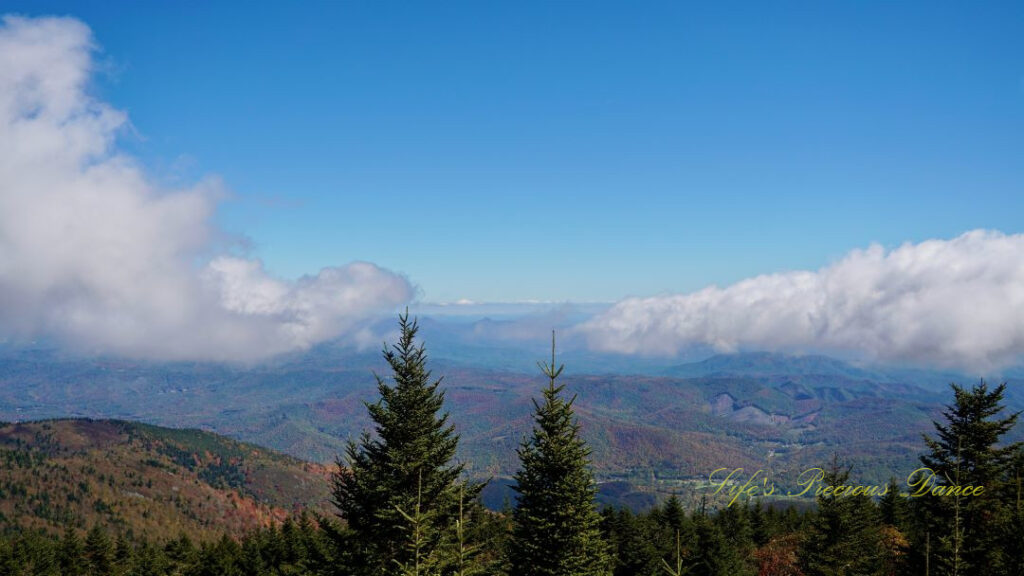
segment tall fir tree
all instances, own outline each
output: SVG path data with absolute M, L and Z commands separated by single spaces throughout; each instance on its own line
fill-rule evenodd
M 458 436 L 446 413 L 442 413 L 444 397 L 440 378 L 432 379 L 424 346 L 415 342 L 419 325 L 406 312 L 399 317 L 400 336 L 396 345 L 384 348 L 383 355 L 392 371 L 391 382 L 375 374 L 380 397 L 378 402 L 365 404 L 375 427 L 375 435 L 365 432 L 358 443 L 349 442 L 346 452 L 346 462 L 339 462 L 333 481 L 334 504 L 348 525 L 351 537 L 346 544 L 351 546 L 355 570 L 372 575 L 391 573 L 397 565 L 407 565 L 414 559 L 408 547 L 409 523 L 402 513 L 417 507 L 430 514 L 430 526 L 421 527 L 432 536 L 423 544 L 419 553 L 428 554 L 441 546 L 443 535 L 452 530 L 457 522 L 460 490 L 464 501 L 474 502 L 481 487 L 459 480 L 464 466 L 453 463 L 458 443 Z
M 982 381 L 969 389 L 953 384 L 954 402 L 944 411 L 945 423 L 934 422 L 937 437 L 924 437 L 929 453 L 921 456 L 921 463 L 934 472 L 935 486 L 984 486 L 983 494 L 975 496 L 926 496 L 915 498 L 915 549 L 928 549 L 930 567 L 953 574 L 969 574 L 983 569 L 990 574 L 1006 574 L 1006 551 L 999 541 L 1012 519 L 1011 509 L 1005 505 L 1010 495 L 1009 477 L 1011 473 L 1013 456 L 1019 448 L 1019 444 L 999 446 L 1001 438 L 1012 429 L 1020 413 L 1004 414 L 1003 400 L 1006 384 L 991 389 Z M 925 559 L 917 557 L 918 564 Z
M 517 576 L 604 576 L 610 573 L 611 562 L 600 529 L 601 518 L 595 506 L 596 488 L 589 462 L 590 450 L 580 436 L 580 429 L 572 407 L 575 397 L 567 400 L 561 396 L 565 386 L 555 383 L 565 367 L 555 364 L 555 341 L 553 332 L 551 364 L 537 363 L 549 380 L 549 386 L 543 390 L 543 403 L 534 402 L 535 409 L 533 434 L 517 449 L 522 468 L 515 476 L 518 501 L 513 514 L 513 532 L 510 544 L 510 574 Z
M 690 562 L 690 557 L 694 555 L 696 540 L 695 526 L 688 516 L 677 494 L 673 493 L 665 502 L 662 507 L 652 510 L 651 516 L 657 527 L 657 532 L 655 540 L 663 562 L 677 568 L 682 561 Z

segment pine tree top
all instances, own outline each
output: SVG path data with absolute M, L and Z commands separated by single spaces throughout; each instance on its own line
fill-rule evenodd
M 470 499 L 475 498 L 482 486 L 466 484 L 460 477 L 464 466 L 454 461 L 459 437 L 447 413 L 443 411 L 444 391 L 439 388 L 442 378 L 433 378 L 427 367 L 427 356 L 424 346 L 416 342 L 418 327 L 416 320 L 410 320 L 408 310 L 399 317 L 400 337 L 394 345 L 384 347 L 383 355 L 391 370 L 389 379 L 375 374 L 380 398 L 375 402 L 366 404 L 376 434 L 364 432 L 359 441 L 349 443 L 346 450 L 347 463 L 340 462 L 334 478 L 334 502 L 355 536 L 356 553 L 369 570 L 391 570 L 396 563 L 404 565 L 412 559 L 405 545 L 409 521 L 407 515 L 417 508 L 423 511 L 422 533 L 426 540 L 421 543 L 425 554 L 439 546 L 440 535 L 457 519 L 460 492 Z
M 959 467 L 964 479 L 974 483 L 985 483 L 993 481 L 999 470 L 1007 464 L 1021 444 L 1017 443 L 1001 447 L 997 446 L 1002 436 L 1009 432 L 1015 424 L 1020 412 L 1012 413 L 999 418 L 1004 412 L 1003 400 L 1006 384 L 1001 384 L 992 389 L 983 381 L 969 389 L 953 383 L 951 387 L 954 393 L 954 402 L 944 410 L 945 423 L 933 422 L 938 437 L 934 438 L 925 435 L 924 440 L 931 453 L 920 457 L 922 463 L 940 475 L 949 476 L 951 471 Z
M 462 465 L 447 464 L 454 458 L 458 441 L 454 424 L 449 424 L 449 414 L 442 411 L 445 394 L 439 387 L 443 378 L 431 379 L 431 373 L 426 367 L 427 357 L 424 345 L 414 343 L 419 325 L 414 318 L 411 322 L 407 311 L 398 318 L 401 332 L 398 342 L 390 347 L 385 345 L 383 355 L 391 369 L 391 382 L 375 373 L 380 397 L 376 403 L 365 403 L 375 425 L 376 439 L 363 438 L 363 448 L 381 464 L 407 475 L 411 483 L 417 469 L 447 467 L 445 476 L 454 479 L 462 472 Z
M 575 397 L 567 400 L 562 397 L 564 386 L 555 382 L 565 367 L 555 364 L 555 347 L 553 334 L 551 364 L 539 363 L 541 370 L 550 379 L 541 402 L 534 401 L 535 412 L 533 433 L 518 449 L 522 467 L 515 477 L 518 502 L 513 514 L 514 526 L 510 552 L 513 573 L 526 576 L 594 576 L 607 573 L 607 550 L 599 529 L 600 518 L 595 505 L 596 488 L 590 468 L 589 449 L 581 437 L 572 407 Z

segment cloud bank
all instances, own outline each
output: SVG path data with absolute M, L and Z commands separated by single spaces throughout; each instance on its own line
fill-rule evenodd
M 184 189 L 167 189 L 153 182 L 135 160 L 117 150 L 116 136 L 127 124 L 126 114 L 91 96 L 88 87 L 95 68 L 93 39 L 88 26 L 69 18 L 24 18 L 7 16 L 0 21 L 0 338 L 51 338 L 87 352 L 164 359 L 251 360 L 310 346 L 325 339 L 358 335 L 371 315 L 410 301 L 415 291 L 404 277 L 369 263 L 353 263 L 288 282 L 270 276 L 259 261 L 216 252 L 224 236 L 210 221 L 223 190 L 215 178 Z
M 874 245 L 865 250 L 854 250 L 836 263 L 816 271 L 800 271 L 754 277 L 724 288 L 710 287 L 694 293 L 627 299 L 578 327 L 592 348 L 612 352 L 673 355 L 693 345 L 709 345 L 724 353 L 747 349 L 792 352 L 810 351 L 859 353 L 869 360 L 918 363 L 979 371 L 1000 368 L 1024 358 L 1024 235 L 975 230 L 950 240 L 931 240 L 890 250 Z

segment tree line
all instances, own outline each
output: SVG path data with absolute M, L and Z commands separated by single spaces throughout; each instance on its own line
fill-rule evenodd
M 686 511 L 677 495 L 643 513 L 598 506 L 589 453 L 573 410 L 573 399 L 558 380 L 564 367 L 556 363 L 554 336 L 551 360 L 539 365 L 548 382 L 534 402 L 533 432 L 519 447 L 520 470 L 515 476 L 516 502 L 501 512 L 486 511 L 479 500 L 482 484 L 466 478 L 456 456 L 459 437 L 445 410 L 442 380 L 431 375 L 424 346 L 416 340 L 418 325 L 405 314 L 399 318 L 400 339 L 383 353 L 391 372 L 388 378 L 377 376 L 379 399 L 366 405 L 375 428 L 349 444 L 331 480 L 337 517 L 303 515 L 241 537 L 195 543 L 186 535 L 160 543 L 96 525 L 83 535 L 70 528 L 60 536 L 25 530 L 0 537 L 0 574 L 124 575 L 521 576 L 765 576 L 1024 575 L 1024 448 L 1001 442 L 1019 417 L 1004 410 L 1005 385 L 951 386 L 954 397 L 931 436 L 925 436 L 921 464 L 933 472 L 937 494 L 911 498 L 895 477 L 883 496 L 819 494 L 815 506 L 802 511 L 777 501 L 745 500 L 714 510 L 706 503 Z M 824 467 L 824 485 L 848 484 L 851 472 L 836 459 Z M 966 495 L 950 486 L 984 486 L 980 493 Z

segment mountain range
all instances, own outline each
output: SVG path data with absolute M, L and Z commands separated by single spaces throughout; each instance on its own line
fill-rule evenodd
M 712 355 L 686 362 L 601 355 L 571 344 L 560 358 L 567 363 L 564 381 L 576 398 L 575 405 L 599 480 L 626 482 L 638 493 L 663 494 L 699 486 L 712 470 L 723 467 L 765 468 L 781 478 L 830 460 L 834 453 L 853 467 L 855 476 L 863 482 L 881 482 L 914 470 L 922 439 L 951 398 L 948 382 L 970 383 L 974 378 L 937 371 L 862 366 L 825 356 L 764 353 Z M 20 421 L 67 417 L 130 420 L 165 426 L 197 428 L 280 451 L 306 461 L 329 465 L 343 452 L 345 443 L 370 427 L 364 403 L 377 399 L 375 374 L 388 374 L 379 352 L 329 344 L 252 366 L 205 363 L 159 363 L 124 359 L 75 357 L 45 347 L 0 349 L 0 420 Z M 443 378 L 447 407 L 461 437 L 459 458 L 477 478 L 506 478 L 518 468 L 515 449 L 532 427 L 531 410 L 543 382 L 537 369 L 529 370 L 526 358 L 543 359 L 543 340 L 506 342 L 486 335 L 509 328 L 495 321 L 448 324 L 427 320 L 422 331 L 434 374 Z M 1010 377 L 1009 407 L 1024 407 L 1017 380 Z

